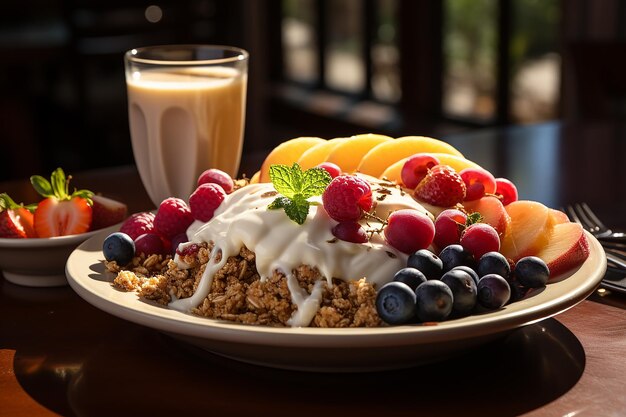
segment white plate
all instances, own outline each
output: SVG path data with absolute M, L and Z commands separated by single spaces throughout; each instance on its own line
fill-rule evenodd
M 66 267 L 68 282 L 79 295 L 94 306 L 118 317 L 153 328 L 217 354 L 251 363 L 289 369 L 324 371 L 357 371 L 399 368 L 439 360 L 495 339 L 508 331 L 558 314 L 582 301 L 595 290 L 606 270 L 606 260 L 602 248 L 596 239 L 589 234 L 590 256 L 578 270 L 528 297 L 496 311 L 448 321 L 432 326 L 413 325 L 373 328 L 333 329 L 307 328 L 278 328 L 244 325 L 204 318 L 183 313 L 139 299 L 135 293 L 119 291 L 111 286 L 114 275 L 104 270 L 101 246 L 108 232 L 102 232 L 83 243 L 69 257 Z

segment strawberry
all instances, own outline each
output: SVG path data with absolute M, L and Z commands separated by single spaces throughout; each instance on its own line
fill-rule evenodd
M 450 207 L 464 200 L 466 193 L 466 186 L 460 175 L 452 168 L 446 165 L 437 165 L 428 171 L 427 175 L 420 181 L 415 190 L 414 194 L 417 199 L 436 206 L 443 207 Z
M 97 195 L 93 195 L 92 198 L 93 203 L 92 207 L 93 215 L 92 219 L 91 230 L 95 230 L 110 226 L 121 222 L 127 217 L 127 207 L 124 203 L 105 197 Z
M 45 197 L 37 206 L 34 215 L 34 227 L 37 234 L 40 238 L 77 234 L 86 232 L 90 229 L 92 221 L 92 198 L 93 193 L 87 190 L 76 190 L 69 195 L 69 183 L 71 176 L 66 178 L 62 169 L 58 168 L 52 173 L 50 182 L 40 176 L 31 176 L 31 183 L 38 193 Z
M 36 236 L 33 224 L 33 215 L 29 209 L 34 209 L 34 207 L 21 205 L 16 204 L 6 193 L 0 194 L 0 207 L 3 211 L 0 211 L 0 238 L 31 238 Z

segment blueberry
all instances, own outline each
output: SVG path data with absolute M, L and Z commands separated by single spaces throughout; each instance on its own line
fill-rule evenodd
M 378 314 L 382 320 L 389 324 L 404 324 L 413 320 L 415 316 L 416 306 L 416 297 L 415 293 L 409 286 L 402 282 L 393 281 L 386 284 L 379 290 L 376 299 L 376 307 Z
M 467 266 L 463 266 L 458 266 L 453 268 L 452 270 L 461 270 L 466 272 L 471 276 L 477 286 L 479 280 L 479 276 L 475 270 Z
M 511 270 L 510 265 L 508 261 L 505 256 L 498 252 L 487 252 L 479 260 L 477 268 L 477 272 L 480 277 L 490 274 L 495 274 L 499 275 L 508 280 Z
M 108 236 L 103 243 L 103 253 L 107 261 L 115 261 L 118 265 L 123 266 L 128 264 L 132 260 L 135 255 L 135 246 L 134 242 L 130 236 L 124 233 L 116 232 Z
M 460 315 L 465 315 L 471 312 L 474 308 L 476 304 L 477 294 L 477 287 L 475 282 L 471 275 L 465 271 L 457 268 L 454 268 L 443 275 L 441 281 L 449 287 L 453 296 L 453 306 L 452 311 Z
M 453 303 L 453 295 L 451 290 L 444 282 L 437 280 L 429 280 L 418 286 L 415 292 L 417 303 L 417 315 L 420 321 L 424 322 L 435 321 L 441 321 L 446 319 L 452 311 Z
M 407 284 L 412 290 L 416 289 L 418 285 L 427 280 L 423 273 L 419 270 L 414 268 L 407 267 L 399 270 L 394 276 L 393 281 L 401 282 Z
M 542 259 L 534 256 L 529 256 L 521 259 L 515 264 L 515 276 L 519 283 L 524 286 L 530 288 L 536 288 L 545 286 L 549 278 L 550 274 L 549 268 Z
M 479 304 L 488 309 L 498 309 L 505 305 L 509 300 L 511 296 L 511 291 L 509 283 L 501 276 L 496 274 L 489 274 L 482 277 L 479 281 L 477 288 L 477 297 Z
M 475 266 L 475 262 L 473 256 L 470 252 L 465 250 L 460 244 L 454 244 L 447 246 L 440 252 L 439 257 L 442 261 L 443 265 L 443 271 L 446 272 L 454 268 L 455 267 L 464 265 L 472 268 Z
M 439 257 L 427 249 L 422 249 L 410 255 L 407 262 L 408 267 L 416 268 L 424 274 L 427 279 L 439 279 L 443 272 L 443 263 Z

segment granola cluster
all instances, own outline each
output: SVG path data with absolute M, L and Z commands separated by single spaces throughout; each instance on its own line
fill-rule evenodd
M 243 246 L 238 255 L 229 257 L 224 266 L 214 275 L 209 293 L 200 305 L 193 309 L 192 313 L 209 318 L 227 320 L 245 324 L 277 326 L 285 326 L 297 307 L 292 303 L 286 277 L 277 271 L 265 280 L 261 280 L 255 266 L 255 254 Z M 107 269 L 117 274 L 113 286 L 125 291 L 135 291 L 142 297 L 166 305 L 172 300 L 172 295 L 178 299 L 190 297 L 196 290 L 210 257 L 212 245 L 204 243 L 180 258 L 190 269 L 180 269 L 171 258 L 158 255 L 136 257 L 129 266 L 123 269 L 113 262 L 107 262 Z M 320 307 L 309 326 L 316 327 L 374 327 L 382 324 L 375 307 L 376 289 L 364 279 L 348 282 L 336 279 L 329 286 L 318 270 L 302 264 L 293 272 L 300 286 L 310 294 L 316 281 L 324 280 L 323 294 Z

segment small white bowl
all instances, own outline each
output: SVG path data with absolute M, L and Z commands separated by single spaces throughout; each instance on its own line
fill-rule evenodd
M 65 274 L 65 266 L 69 256 L 77 246 L 94 235 L 108 229 L 112 232 L 119 230 L 120 223 L 105 229 L 101 229 L 81 234 L 49 238 L 36 238 L 16 239 L 0 238 L 0 269 L 5 279 L 12 283 L 24 286 L 35 287 L 50 287 L 67 285 L 67 280 Z

